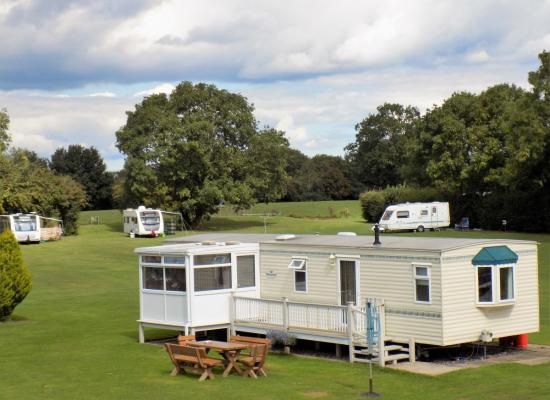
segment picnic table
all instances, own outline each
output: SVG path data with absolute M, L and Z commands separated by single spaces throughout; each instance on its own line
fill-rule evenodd
M 204 348 L 207 352 L 211 349 L 216 351 L 223 357 L 225 368 L 222 376 L 227 377 L 233 368 L 238 374 L 242 375 L 243 373 L 237 363 L 237 359 L 241 351 L 249 348 L 250 344 L 239 342 L 226 342 L 210 340 L 206 340 L 204 341 L 190 341 L 186 342 L 186 345 L 194 347 Z

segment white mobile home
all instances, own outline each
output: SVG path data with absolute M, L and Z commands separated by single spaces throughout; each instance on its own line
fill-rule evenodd
M 446 346 L 512 336 L 539 331 L 537 261 L 537 243 L 529 241 L 443 238 L 382 237 L 382 245 L 374 245 L 371 236 L 235 234 L 218 234 L 212 233 L 172 239 L 168 245 L 136 249 L 140 259 L 140 339 L 143 340 L 143 327 L 161 327 L 187 332 L 225 327 L 234 331 L 264 334 L 274 329 L 286 331 L 298 338 L 349 346 L 351 360 L 359 360 L 365 349 L 365 303 L 368 298 L 376 306 L 381 322 L 378 359 L 381 364 L 400 359 L 414 359 L 415 345 Z M 179 287 L 179 293 L 174 294 L 171 285 Z M 177 274 L 180 283 L 172 283 Z
M 62 221 L 54 218 L 43 217 L 35 213 L 23 214 L 25 213 L 16 213 L 18 214 L 0 215 L 0 232 L 8 229 L 13 232 L 18 242 L 37 243 L 41 241 L 61 239 L 62 231 Z
M 380 231 L 407 230 L 415 230 L 421 232 L 427 229 L 437 229 L 450 226 L 450 222 L 449 203 L 445 202 L 433 202 L 429 203 L 407 203 L 392 205 L 386 208 L 379 222 Z

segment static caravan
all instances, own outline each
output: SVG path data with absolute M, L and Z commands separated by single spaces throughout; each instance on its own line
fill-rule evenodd
M 37 243 L 41 241 L 54 240 L 60 239 L 62 232 L 62 221 L 58 219 L 39 216 L 35 213 L 25 214 L 21 213 L 16 214 L 2 215 L 0 217 L 0 232 L 9 229 L 13 232 L 18 242 Z
M 364 361 L 365 347 L 366 303 L 374 304 L 379 322 L 379 339 L 373 351 L 381 365 L 403 359 L 414 361 L 417 346 L 445 346 L 497 339 L 539 331 L 539 318 L 537 256 L 537 243 L 529 241 L 450 238 L 383 237 L 381 245 L 374 245 L 371 236 L 235 234 L 211 233 L 171 239 L 168 245 L 137 249 L 140 256 L 141 334 L 144 326 L 158 326 L 186 332 L 223 327 L 233 331 L 266 334 L 273 330 L 284 331 L 300 339 L 332 343 L 349 347 L 350 361 Z M 174 274 L 165 268 L 172 268 L 171 259 L 175 253 L 183 259 L 180 268 L 185 268 L 185 300 L 178 303 L 181 310 L 171 310 L 174 301 L 168 287 Z M 254 286 L 245 290 L 238 284 L 241 274 L 250 274 L 254 268 Z M 240 260 L 239 256 L 254 254 L 254 267 Z M 151 287 L 148 278 L 155 264 L 155 284 Z M 204 273 L 213 282 L 204 286 L 200 280 Z
M 427 229 L 437 229 L 450 226 L 450 222 L 449 203 L 445 202 L 433 202 L 429 203 L 407 203 L 392 205 L 386 208 L 379 222 L 380 231 L 415 230 L 421 232 Z

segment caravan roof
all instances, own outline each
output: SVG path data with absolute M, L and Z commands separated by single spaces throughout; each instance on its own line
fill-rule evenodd
M 297 235 L 292 239 L 282 241 L 277 239 L 281 234 L 257 234 L 235 233 L 206 233 L 169 239 L 164 243 L 169 244 L 198 243 L 208 240 L 219 242 L 238 241 L 245 243 L 276 244 L 287 245 L 318 246 L 352 247 L 359 248 L 393 249 L 442 251 L 471 246 L 502 243 L 503 239 L 461 238 L 408 237 L 398 236 L 382 236 L 382 245 L 373 245 L 374 237 L 370 235 L 352 236 L 330 235 Z M 504 239 L 508 243 L 536 243 L 531 241 Z

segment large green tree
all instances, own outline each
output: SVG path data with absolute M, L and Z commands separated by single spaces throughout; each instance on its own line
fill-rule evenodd
M 357 133 L 355 141 L 345 148 L 347 161 L 350 163 L 355 179 L 367 188 L 378 188 L 397 184 L 403 181 L 401 170 L 405 156 L 405 140 L 415 130 L 420 114 L 416 108 L 398 104 L 386 103 L 376 108 L 376 112 L 369 115 L 355 127 Z
M 96 148 L 93 147 L 87 148 L 81 145 L 69 145 L 67 149 L 63 147 L 57 149 L 51 157 L 50 167 L 57 175 L 68 175 L 81 184 L 85 190 L 88 200 L 88 209 L 108 209 L 112 207 L 112 197 L 113 175 L 106 170 L 106 164 Z
M 8 131 L 9 125 L 10 120 L 6 110 L 4 109 L 0 109 L 0 153 L 4 152 L 7 148 L 8 145 L 10 141 L 10 136 Z
M 118 149 L 128 156 L 125 162 L 124 197 L 126 205 L 145 205 L 180 210 L 188 222 L 195 225 L 216 211 L 222 202 L 230 203 L 237 209 L 249 207 L 259 201 L 272 201 L 284 194 L 286 179 L 284 150 L 288 145 L 282 133 L 271 129 L 258 131 L 252 105 L 241 95 L 219 89 L 213 85 L 181 82 L 170 95 L 158 94 L 147 97 L 131 111 L 127 112 L 127 123 L 116 133 Z

